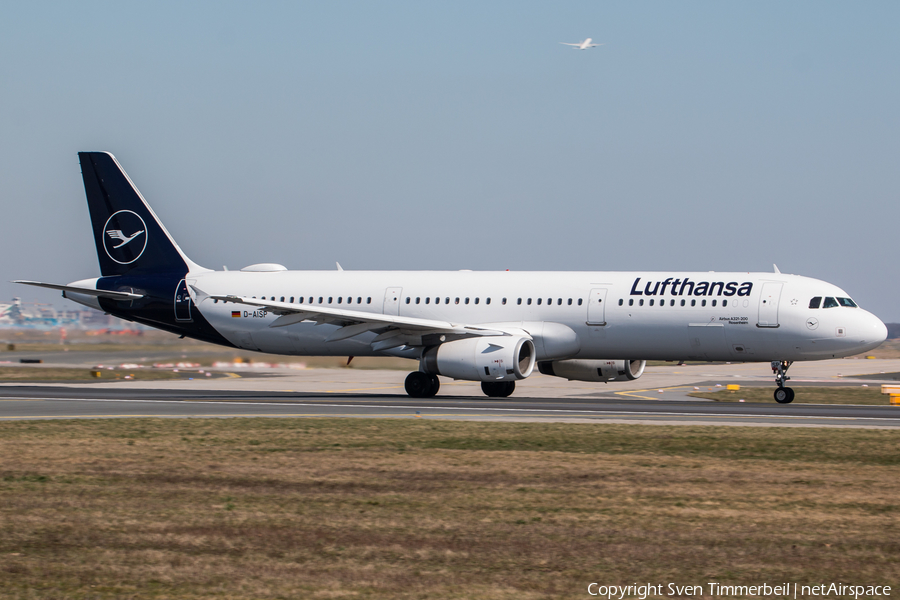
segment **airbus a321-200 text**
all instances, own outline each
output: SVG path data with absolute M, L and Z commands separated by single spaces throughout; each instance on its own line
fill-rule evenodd
M 886 326 L 875 316 L 859 307 L 844 290 L 821 280 L 779 273 L 655 272 L 290 271 L 278 264 L 255 264 L 236 271 L 214 271 L 196 265 L 178 246 L 111 153 L 101 152 L 78 153 L 102 276 L 62 285 L 29 281 L 18 282 L 61 290 L 64 297 L 123 319 L 224 346 L 284 355 L 395 356 L 418 360 L 419 369 L 406 377 L 405 388 L 410 397 L 434 397 L 440 386 L 439 376 L 480 382 L 486 396 L 505 397 L 537 368 L 542 374 L 580 381 L 609 382 L 632 380 L 641 377 L 647 360 L 770 362 L 776 379 L 775 401 L 788 404 L 795 397 L 785 374 L 793 361 L 844 357 L 877 348 L 887 337 Z

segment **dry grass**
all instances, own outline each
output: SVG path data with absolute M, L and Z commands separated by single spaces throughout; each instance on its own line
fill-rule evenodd
M 795 396 L 793 403 L 830 404 L 889 405 L 891 396 L 882 394 L 880 385 L 874 385 L 870 387 L 862 387 L 858 385 L 853 387 L 847 386 L 818 387 L 794 386 Z M 752 387 L 742 386 L 740 390 L 734 391 L 722 390 L 714 392 L 695 392 L 688 394 L 693 397 L 710 399 L 720 402 L 737 402 L 742 398 L 747 402 L 761 402 L 772 403 L 775 387 Z
M 137 381 L 185 379 L 200 377 L 205 377 L 205 373 L 201 373 L 197 370 L 190 371 L 182 370 L 175 372 L 170 370 L 130 369 L 121 368 L 112 370 L 102 369 L 98 370 L 99 377 L 93 375 L 95 369 L 83 368 L 55 367 L 30 367 L 8 366 L 0 366 L 0 382 L 73 382 L 84 381 L 97 382 L 123 380 L 127 377 Z M 215 373 L 210 377 L 223 377 L 222 373 Z
M 900 581 L 897 501 L 900 491 L 900 432 L 889 431 L 433 422 L 429 421 L 269 419 L 197 420 L 184 419 L 1 423 L 0 435 L 0 598 L 582 598 L 590 581 L 622 584 L 647 581 L 752 584 L 765 581 L 862 581 L 892 585 Z

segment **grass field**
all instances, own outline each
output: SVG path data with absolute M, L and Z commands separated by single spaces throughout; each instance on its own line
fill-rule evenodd
M 83 381 L 96 382 L 122 380 L 126 378 L 138 381 L 187 379 L 188 378 L 205 377 L 205 373 L 200 373 L 196 369 L 191 371 L 181 370 L 174 372 L 170 369 L 166 370 L 158 369 L 121 369 L 111 370 L 101 369 L 98 376 L 93 375 L 94 369 L 84 368 L 50 367 L 34 367 L 0 366 L 0 382 L 40 382 Z M 210 377 L 223 377 L 222 373 L 215 373 Z
M 851 386 L 814 387 L 794 386 L 795 394 L 794 403 L 835 404 L 886 405 L 890 404 L 890 397 L 881 393 L 881 388 L 878 384 L 871 387 Z M 723 390 L 714 392 L 703 391 L 690 393 L 691 397 L 710 399 L 721 402 L 736 402 L 743 398 L 746 402 L 772 402 L 775 386 L 753 387 L 742 386 L 740 390 L 734 391 Z
M 585 598 L 587 583 L 675 582 L 682 585 L 714 582 L 750 585 L 767 581 L 900 583 L 900 431 L 437 422 L 424 420 L 301 419 L 144 420 L 0 422 L 0 597 L 29 599 L 208 598 Z

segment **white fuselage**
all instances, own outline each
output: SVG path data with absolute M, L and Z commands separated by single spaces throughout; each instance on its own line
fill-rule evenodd
M 847 293 L 832 284 L 800 276 L 771 273 L 540 272 L 284 271 L 266 272 L 227 271 L 190 273 L 186 276 L 194 306 L 219 333 L 237 347 L 285 355 L 392 355 L 416 358 L 422 350 L 406 346 L 380 351 L 372 349 L 373 331 L 338 341 L 325 341 L 340 326 L 303 321 L 286 327 L 269 327 L 278 316 L 264 309 L 214 300 L 206 296 L 234 295 L 315 306 L 523 330 L 535 338 L 537 360 L 576 358 L 582 359 L 729 360 L 739 361 L 812 360 L 847 356 L 876 348 L 886 337 L 886 327 L 877 317 L 858 307 L 809 308 L 812 297 L 850 298 Z M 578 344 L 553 344 L 560 324 L 576 334 Z

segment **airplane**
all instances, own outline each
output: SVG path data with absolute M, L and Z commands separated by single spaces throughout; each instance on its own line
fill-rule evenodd
M 587 38 L 583 41 L 578 43 L 570 43 L 560 42 L 564 45 L 573 46 L 573 49 L 584 50 L 594 47 L 600 46 L 605 44 L 595 44 L 591 43 L 593 38 Z
M 639 379 L 648 360 L 767 362 L 775 373 L 775 401 L 785 404 L 795 399 L 786 374 L 793 361 L 846 357 L 876 348 L 887 338 L 887 328 L 876 316 L 859 307 L 843 289 L 824 281 L 776 272 L 531 272 L 351 271 L 291 271 L 276 263 L 252 264 L 238 271 L 214 271 L 195 264 L 180 248 L 111 153 L 82 151 L 79 156 L 101 275 L 64 285 L 22 280 L 15 282 L 63 291 L 63 297 L 127 320 L 224 346 L 283 355 L 392 356 L 417 360 L 420 367 L 405 378 L 406 393 L 415 398 L 433 397 L 440 388 L 439 376 L 479 382 L 488 397 L 506 397 L 534 371 L 570 380 L 606 383 Z

